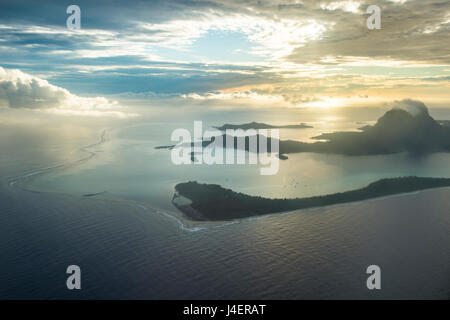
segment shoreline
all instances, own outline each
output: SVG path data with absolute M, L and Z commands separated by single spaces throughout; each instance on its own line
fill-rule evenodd
M 175 191 L 177 195 L 188 199 L 191 203 L 181 205 L 173 202 L 175 207 L 190 219 L 196 221 L 232 221 L 285 213 L 354 204 L 369 201 L 375 201 L 393 197 L 412 195 L 435 189 L 450 188 L 450 178 L 439 178 L 417 177 L 413 176 L 383 179 L 370 183 L 367 187 L 344 192 L 312 197 L 286 199 L 274 199 L 251 196 L 223 188 L 219 185 L 201 184 L 194 182 L 181 183 L 175 186 Z
M 100 145 L 108 141 L 106 133 L 123 129 L 123 128 L 109 129 L 102 129 L 99 141 L 93 143 L 79 148 L 80 151 L 89 153 L 86 157 L 53 166 L 24 171 L 21 175 L 4 179 L 2 185 L 6 188 L 13 190 L 20 190 L 25 192 L 42 193 L 48 193 L 56 195 L 68 195 L 87 200 L 104 201 L 116 201 L 123 204 L 140 207 L 143 210 L 153 213 L 157 213 L 165 217 L 174 221 L 182 230 L 190 232 L 225 226 L 250 220 L 260 218 L 271 216 L 305 212 L 313 210 L 317 210 L 339 206 L 352 205 L 368 201 L 376 201 L 391 197 L 406 196 L 436 189 L 440 189 L 447 188 L 448 186 L 428 188 L 407 192 L 386 195 L 353 201 L 302 208 L 296 208 L 288 210 L 270 212 L 260 215 L 251 215 L 244 217 L 225 220 L 210 220 L 204 217 L 200 219 L 195 220 L 191 218 L 192 214 L 186 213 L 187 205 L 176 205 L 172 200 L 173 210 L 157 208 L 149 202 L 141 199 L 126 198 L 106 192 L 104 192 L 87 197 L 82 194 L 75 194 L 68 192 L 59 192 L 55 190 L 35 190 L 27 188 L 31 182 L 43 175 L 51 173 L 57 170 L 63 170 L 73 166 L 76 166 L 92 159 L 98 153 L 89 149 Z
M 106 133 L 110 134 L 114 131 L 118 131 L 128 127 L 121 128 L 110 129 L 103 129 L 100 133 L 100 139 L 86 146 L 82 146 L 78 148 L 79 151 L 88 153 L 87 156 L 64 163 L 57 163 L 52 166 L 44 166 L 40 168 L 31 169 L 23 171 L 20 175 L 5 177 L 1 182 L 1 188 L 12 191 L 18 191 L 32 193 L 42 193 L 51 194 L 57 196 L 68 196 L 89 201 L 115 202 L 126 205 L 138 207 L 145 211 L 159 214 L 175 222 L 181 230 L 190 232 L 229 225 L 229 223 L 223 223 L 219 224 L 215 223 L 210 224 L 206 222 L 200 224 L 187 218 L 183 213 L 176 210 L 171 211 L 161 208 L 157 208 L 146 201 L 142 200 L 137 200 L 130 198 L 124 198 L 119 195 L 112 194 L 105 191 L 98 194 L 87 196 L 84 194 L 77 194 L 69 192 L 59 191 L 50 189 L 38 190 L 29 188 L 30 183 L 32 183 L 34 179 L 38 179 L 41 175 L 49 174 L 57 170 L 64 170 L 84 163 L 95 157 L 97 153 L 88 149 L 97 147 L 109 141 Z
M 44 167 L 25 171 L 21 175 L 9 178 L 6 178 L 6 184 L 12 189 L 17 188 L 23 191 L 34 192 L 52 192 L 50 191 L 43 191 L 37 190 L 27 189 L 27 184 L 31 182 L 31 180 L 43 174 L 49 173 L 55 170 L 59 169 L 63 169 L 76 166 L 83 163 L 88 161 L 96 155 L 96 152 L 88 150 L 91 148 L 99 146 L 107 142 L 108 140 L 106 137 L 107 129 L 103 129 L 100 134 L 100 140 L 86 146 L 80 146 L 79 151 L 88 153 L 89 154 L 85 157 L 66 163 L 61 163 L 48 167 Z
M 242 218 L 239 218 L 227 221 L 221 221 L 227 223 L 236 223 L 271 217 L 275 216 L 290 215 L 288 214 L 303 213 L 325 209 L 330 209 L 367 203 L 368 202 L 374 202 L 399 197 L 404 197 L 418 195 L 423 193 L 430 192 L 438 190 L 450 189 L 450 185 L 445 187 L 440 187 L 425 189 L 417 191 L 395 194 L 384 196 L 363 200 L 359 200 L 350 202 L 334 204 L 314 207 L 276 212 L 268 213 L 267 214 L 250 216 Z M 220 221 L 211 221 L 205 220 L 201 222 L 214 222 L 218 223 Z
M 176 206 L 176 210 L 167 210 L 159 208 L 155 208 L 153 205 L 142 200 L 136 200 L 128 198 L 123 198 L 117 195 L 106 193 L 92 197 L 85 197 L 82 195 L 70 193 L 58 192 L 51 190 L 32 190 L 25 187 L 14 184 L 14 186 L 9 186 L 10 180 L 4 185 L 12 189 L 17 188 L 21 191 L 34 193 L 39 192 L 51 194 L 58 196 L 68 196 L 83 199 L 89 201 L 114 202 L 126 205 L 137 207 L 151 214 L 159 214 L 171 220 L 182 230 L 188 232 L 194 232 L 216 228 L 220 228 L 239 223 L 260 219 L 293 214 L 307 213 L 307 212 L 337 208 L 370 202 L 385 200 L 390 198 L 412 196 L 428 192 L 432 192 L 437 190 L 450 189 L 450 186 L 446 186 L 426 189 L 377 197 L 369 199 L 355 201 L 300 209 L 294 209 L 285 211 L 266 213 L 268 214 L 250 216 L 231 220 L 214 221 L 208 220 L 193 220 Z M 41 169 L 46 171 L 35 175 L 25 177 L 21 176 L 18 178 L 25 178 L 17 183 L 26 183 L 26 180 L 36 178 L 41 174 L 49 173 L 53 169 L 60 169 L 60 166 Z

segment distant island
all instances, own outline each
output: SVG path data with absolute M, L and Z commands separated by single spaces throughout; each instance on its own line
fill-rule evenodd
M 293 140 L 279 140 L 279 151 L 278 155 L 280 159 L 287 159 L 286 154 L 307 152 L 318 153 L 340 154 L 352 156 L 391 154 L 405 152 L 412 154 L 423 154 L 435 152 L 450 152 L 450 129 L 449 122 L 444 120 L 436 121 L 430 116 L 426 106 L 420 102 L 416 102 L 417 110 L 413 113 L 396 107 L 388 111 L 378 119 L 375 125 L 366 125 L 358 131 L 326 133 L 312 138 L 319 141 L 310 143 Z M 217 129 L 247 129 L 251 127 L 266 126 L 269 125 L 253 122 L 245 125 L 225 125 Z M 234 141 L 234 149 L 241 148 L 249 152 L 249 136 L 245 136 L 245 143 L 241 147 L 237 142 L 237 138 L 233 137 L 230 141 Z M 227 133 L 202 142 L 203 147 L 208 145 L 218 139 L 222 139 L 222 145 L 226 145 Z M 271 152 L 271 138 L 267 137 L 267 151 Z M 256 137 L 259 146 L 259 140 L 262 136 L 258 133 Z M 163 146 L 158 148 L 172 148 L 175 146 Z
M 243 129 L 241 130 L 256 129 L 254 130 L 263 129 L 299 129 L 314 128 L 304 123 L 303 123 L 291 125 L 277 125 L 279 126 L 266 124 L 265 123 L 251 122 L 252 123 L 247 123 L 238 125 L 228 124 L 223 125 L 220 127 L 214 127 L 217 129 L 223 131 L 230 129 L 232 130 Z
M 292 144 L 285 144 L 279 149 L 287 153 L 308 151 L 312 152 L 331 153 L 337 153 L 349 155 L 366 155 L 389 154 L 403 152 L 408 152 L 412 154 L 419 154 L 435 152 L 446 152 L 450 151 L 450 127 L 440 123 L 432 118 L 429 114 L 426 106 L 422 103 L 419 108 L 414 114 L 402 109 L 393 109 L 387 112 L 379 119 L 375 125 L 362 127 L 360 132 L 342 132 L 328 133 L 312 138 L 319 140 L 328 140 L 325 142 L 319 142 L 306 145 Z
M 166 145 L 164 146 L 156 146 L 155 149 L 173 149 L 175 145 Z
M 368 125 L 360 128 L 360 131 L 326 133 L 312 138 L 320 141 L 313 143 L 307 143 L 290 140 L 280 141 L 279 146 L 280 154 L 298 153 L 306 152 L 340 154 L 354 156 L 391 154 L 396 153 L 407 152 L 411 154 L 423 154 L 435 152 L 450 152 L 450 128 L 445 121 L 436 121 L 429 114 L 425 105 L 421 103 L 416 111 L 412 113 L 402 109 L 394 108 L 387 112 L 372 126 Z
M 361 189 L 327 195 L 304 198 L 286 199 L 271 199 L 238 193 L 215 184 L 202 184 L 195 182 L 180 183 L 175 186 L 175 192 L 172 203 L 190 219 L 198 221 L 223 221 L 262 215 L 272 213 L 277 213 L 289 211 L 358 201 L 380 197 L 434 188 L 450 187 L 450 178 L 399 177 L 379 180 Z

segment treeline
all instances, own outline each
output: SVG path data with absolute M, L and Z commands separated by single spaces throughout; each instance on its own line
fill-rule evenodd
M 284 199 L 272 199 L 238 193 L 215 184 L 201 184 L 194 181 L 178 184 L 174 187 L 178 194 L 192 201 L 189 210 L 185 210 L 181 207 L 178 208 L 192 219 L 197 220 L 198 219 L 188 212 L 192 212 L 191 208 L 199 212 L 205 219 L 214 221 L 221 220 L 228 220 L 301 209 L 358 201 L 391 195 L 412 192 L 426 189 L 450 186 L 450 179 L 444 178 L 401 177 L 397 178 L 383 179 L 370 184 L 366 187 L 355 190 L 327 195 L 306 198 Z

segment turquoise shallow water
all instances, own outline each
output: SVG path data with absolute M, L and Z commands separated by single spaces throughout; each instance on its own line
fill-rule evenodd
M 218 299 L 385 298 L 450 298 L 450 189 L 441 189 L 350 204 L 243 220 L 232 224 L 196 229 L 182 228 L 178 221 L 151 207 L 173 210 L 169 203 L 175 183 L 192 179 L 221 184 L 246 193 L 282 196 L 314 194 L 359 186 L 376 177 L 409 174 L 442 176 L 448 173 L 448 154 L 437 154 L 421 158 L 411 158 L 406 155 L 350 158 L 307 154 L 292 156 L 281 165 L 279 177 L 260 177 L 257 167 L 216 169 L 201 166 L 175 167 L 170 163 L 168 150 L 155 150 L 154 146 L 167 143 L 168 126 L 156 127 L 145 124 L 118 131 L 111 131 L 107 142 L 89 149 L 97 155 L 87 161 L 57 169 L 29 180 L 27 186 L 35 191 L 22 190 L 18 185 L 10 185 L 11 178 L 37 168 L 43 168 L 62 163 L 66 164 L 87 156 L 86 152 L 75 152 L 75 146 L 91 144 L 86 138 L 63 145 L 23 139 L 22 147 L 29 143 L 34 148 L 19 148 L 2 159 L 0 199 L 0 298 L 79 298 Z M 82 291 L 67 291 L 65 268 L 71 264 L 78 264 L 82 270 Z M 382 291 L 367 291 L 365 269 L 372 264 L 380 265 L 382 272 Z M 85 197 L 81 195 L 105 191 L 110 195 L 105 198 Z M 138 200 L 134 202 L 118 200 L 122 198 Z M 290 183 L 292 176 L 300 182 Z

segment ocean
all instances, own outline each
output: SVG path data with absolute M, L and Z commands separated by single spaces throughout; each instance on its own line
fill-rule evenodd
M 280 172 L 274 176 L 260 176 L 258 166 L 242 166 L 172 165 L 169 150 L 156 150 L 156 146 L 170 144 L 170 132 L 179 126 L 191 130 L 193 123 L 187 121 L 174 123 L 144 122 L 127 126 L 74 131 L 62 136 L 43 132 L 40 128 L 21 130 L 3 126 L 0 147 L 5 150 L 0 163 L 0 298 L 65 299 L 341 299 L 431 298 L 450 299 L 450 189 L 445 188 L 354 203 L 220 223 L 190 223 L 170 203 L 175 183 L 193 180 L 206 183 L 216 183 L 239 192 L 270 197 L 291 197 L 315 195 L 354 189 L 383 177 L 408 175 L 450 177 L 449 154 L 439 153 L 417 158 L 404 154 L 370 157 L 352 157 L 311 154 L 288 155 L 289 159 L 280 162 Z M 314 129 L 281 130 L 281 138 L 309 139 L 317 134 L 343 129 L 354 130 L 363 125 L 356 120 L 314 122 Z M 66 289 L 66 267 L 73 264 L 81 266 L 82 290 Z M 382 290 L 368 290 L 366 286 L 368 265 L 380 265 Z

